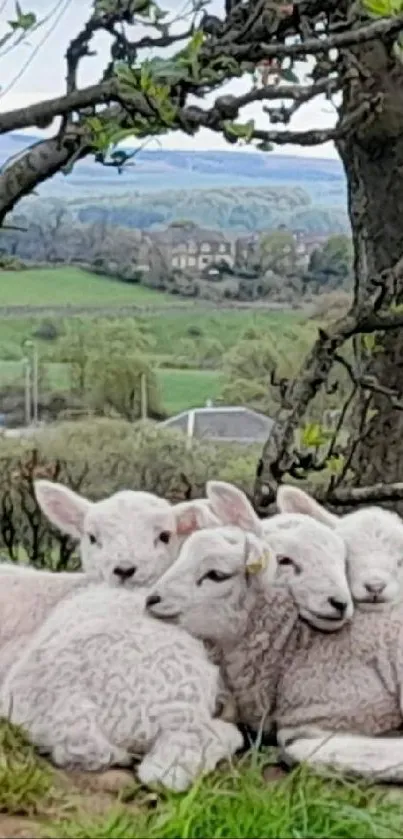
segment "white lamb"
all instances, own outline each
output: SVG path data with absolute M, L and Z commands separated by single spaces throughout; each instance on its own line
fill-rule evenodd
M 140 780 L 147 785 L 158 781 L 175 790 L 184 790 L 200 771 L 211 771 L 221 759 L 232 756 L 243 745 L 243 737 L 234 725 L 214 717 L 223 688 L 218 668 L 209 661 L 203 645 L 179 627 L 163 624 L 141 611 L 146 594 L 109 588 L 102 584 L 73 595 L 58 605 L 35 635 L 7 676 L 0 694 L 0 710 L 13 722 L 22 725 L 41 752 L 49 754 L 56 765 L 91 770 L 103 769 L 113 765 L 129 765 L 137 753 L 145 754 L 138 771 Z M 204 531 L 202 567 L 196 588 L 209 590 L 217 578 L 216 563 L 223 554 L 228 565 L 242 561 L 244 573 L 253 573 L 267 551 L 265 542 L 252 534 L 246 535 L 239 529 L 218 528 Z M 181 550 L 186 556 L 199 551 L 199 543 L 189 538 Z M 267 555 L 266 579 L 274 573 L 274 563 Z M 337 542 L 336 537 L 324 528 L 330 539 Z M 327 605 L 331 618 L 335 609 Z
M 267 584 L 264 573 L 251 577 L 245 571 L 242 558 L 229 563 L 225 552 L 211 556 L 206 541 L 207 531 L 200 531 L 189 539 L 178 560 L 157 583 L 145 602 L 150 614 L 181 626 L 194 635 L 219 646 L 224 679 L 234 694 L 241 721 L 257 731 L 270 731 L 274 722 L 285 759 L 291 764 L 306 761 L 315 766 L 326 766 L 379 780 L 403 782 L 403 738 L 389 736 L 403 725 L 403 603 L 398 603 L 380 611 L 357 610 L 353 617 L 344 570 L 345 554 L 343 541 L 336 532 L 313 520 L 317 536 L 309 535 L 309 518 L 305 516 L 305 525 L 291 514 L 289 527 L 273 525 L 270 544 L 281 570 L 288 572 L 288 591 L 284 577 L 282 589 Z M 210 575 L 208 584 L 197 585 L 207 568 Z M 334 603 L 345 606 L 338 615 Z
M 279 486 L 277 497 L 277 505 L 280 512 L 306 514 L 322 522 L 335 529 L 345 541 L 347 546 L 347 570 L 350 587 L 355 603 L 362 608 L 378 609 L 398 599 L 403 594 L 403 521 L 397 514 L 376 506 L 364 508 L 342 516 L 336 516 L 328 511 L 303 490 L 290 485 Z
M 145 586 L 155 581 L 177 556 L 181 542 L 192 530 L 218 522 L 210 511 L 206 501 L 194 501 L 172 506 L 166 501 L 146 492 L 124 491 L 98 502 L 92 502 L 60 484 L 38 480 L 35 485 L 36 497 L 41 508 L 54 525 L 80 542 L 80 550 L 83 573 L 55 572 L 8 564 L 1 565 L 0 608 L 0 684 L 9 667 L 34 631 L 39 627 L 56 604 L 72 591 L 86 586 L 93 581 L 104 581 L 111 586 L 130 588 Z

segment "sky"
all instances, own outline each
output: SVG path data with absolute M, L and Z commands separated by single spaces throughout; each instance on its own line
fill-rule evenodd
M 67 46 L 89 16 L 92 0 L 19 0 L 23 12 L 34 11 L 39 19 L 46 18 L 46 22 L 29 39 L 29 43 L 22 44 L 8 52 L 5 46 L 0 51 L 0 113 L 30 104 L 39 100 L 61 95 L 65 92 L 65 75 L 66 69 L 64 57 Z M 194 138 L 179 132 L 174 132 L 149 144 L 148 148 L 156 147 L 169 149 L 198 150 L 212 149 L 229 150 L 236 148 L 228 145 L 218 134 L 202 129 Z M 315 101 L 299 110 L 288 127 L 294 130 L 331 127 L 335 122 L 336 116 L 331 104 L 322 97 L 317 97 Z M 100 35 L 94 42 L 97 54 L 93 58 L 82 60 L 79 76 L 79 86 L 84 86 L 97 82 L 108 59 L 108 36 Z M 324 158 L 337 158 L 337 153 L 332 142 L 320 146 L 304 148 L 292 145 L 276 147 L 276 153 L 291 154 Z M 257 128 L 274 128 L 258 103 L 243 109 L 240 119 L 244 121 L 254 117 Z M 15 18 L 15 0 L 0 0 L 0 40 L 8 29 L 6 21 Z M 251 81 L 245 78 L 228 83 L 221 91 L 237 95 L 248 90 Z M 177 14 L 184 9 L 186 0 L 159 0 L 160 6 Z M 222 0 L 211 0 L 209 8 L 210 13 L 220 13 Z M 300 65 L 300 76 L 302 80 L 307 71 L 307 65 Z M 213 100 L 213 96 L 205 99 L 206 104 Z M 50 128 L 44 135 L 52 133 Z M 251 147 L 244 147 L 246 153 Z M 27 133 L 33 133 L 32 127 Z

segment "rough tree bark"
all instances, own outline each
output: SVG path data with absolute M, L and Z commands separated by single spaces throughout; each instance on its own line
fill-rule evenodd
M 395 59 L 390 49 L 379 41 L 353 50 L 359 78 L 352 78 L 344 88 L 343 114 L 357 106 L 357 97 L 379 98 L 379 106 L 374 112 L 372 121 L 359 132 L 339 142 L 338 149 L 346 171 L 349 193 L 349 208 L 356 256 L 355 287 L 355 300 L 359 303 L 369 294 L 367 279 L 392 266 L 401 258 L 403 251 L 402 221 L 403 217 L 403 65 Z M 374 392 L 370 404 L 372 414 L 366 422 L 366 430 L 357 446 L 352 464 L 356 486 L 385 481 L 390 482 L 401 479 L 403 472 L 403 411 L 395 408 L 387 396 Z M 403 330 L 376 333 L 375 349 L 364 373 L 374 375 L 379 386 L 393 389 L 400 400 L 403 393 Z M 398 278 L 391 293 L 385 297 L 383 308 L 403 302 L 403 278 Z M 356 407 L 362 415 L 364 399 L 361 391 L 361 404 Z

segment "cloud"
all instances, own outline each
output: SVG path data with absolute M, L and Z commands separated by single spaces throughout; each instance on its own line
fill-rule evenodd
M 35 11 L 39 19 L 49 18 L 32 37 L 28 45 L 22 45 L 0 58 L 0 87 L 5 90 L 10 84 L 10 90 L 3 95 L 0 89 L 0 109 L 4 111 L 26 106 L 36 101 L 62 94 L 65 89 L 65 52 L 71 40 L 88 18 L 92 4 L 87 0 L 58 0 L 56 5 L 48 0 L 25 0 L 24 8 Z M 323 96 L 299 110 L 288 127 L 294 130 L 331 127 L 335 122 L 335 112 Z M 158 142 L 162 148 L 199 149 L 233 149 L 218 134 L 202 129 L 195 137 L 189 137 L 178 131 L 160 138 Z M 95 57 L 81 61 L 79 80 L 79 86 L 91 84 L 97 81 L 108 58 L 109 37 L 103 34 L 94 39 Z M 321 146 L 304 148 L 292 145 L 275 149 L 280 153 L 320 157 L 338 157 L 332 142 Z M 244 109 L 241 119 L 255 119 L 257 125 L 262 128 L 272 127 L 260 104 L 253 104 Z M 225 86 L 225 92 L 238 94 L 248 89 L 249 79 L 238 79 Z M 177 12 L 186 4 L 176 0 L 164 0 L 163 7 Z M 8 0 L 4 12 L 4 20 L 12 19 L 15 14 L 14 0 Z M 220 0 L 212 0 L 210 11 L 219 13 L 222 8 Z M 307 73 L 307 65 L 300 64 L 299 71 L 301 76 Z M 212 101 L 215 96 L 206 96 L 206 104 Z M 25 72 L 20 73 L 23 65 L 27 64 Z M 0 36 L 6 28 L 0 26 Z M 57 15 L 60 19 L 55 26 Z M 27 133 L 34 133 L 32 128 Z

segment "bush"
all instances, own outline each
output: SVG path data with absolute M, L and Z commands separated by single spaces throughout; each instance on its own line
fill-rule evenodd
M 44 320 L 37 328 L 33 333 L 34 337 L 38 339 L 44 340 L 49 342 L 54 341 L 60 336 L 60 331 L 57 325 L 53 321 L 49 320 Z
M 35 499 L 34 479 L 42 477 L 62 482 L 93 500 L 98 500 L 122 489 L 144 490 L 158 494 L 174 503 L 183 500 L 204 495 L 206 480 L 213 478 L 234 482 L 250 495 L 260 448 L 210 444 L 203 441 L 195 441 L 192 450 L 186 451 L 186 437 L 179 432 L 163 429 L 157 424 L 140 422 L 135 425 L 122 420 L 88 419 L 82 421 L 62 423 L 37 433 L 35 440 L 0 438 L 0 545 L 12 561 L 28 558 L 36 567 L 50 566 L 56 570 L 77 567 L 77 557 L 74 545 L 68 537 L 58 534 L 42 516 Z

